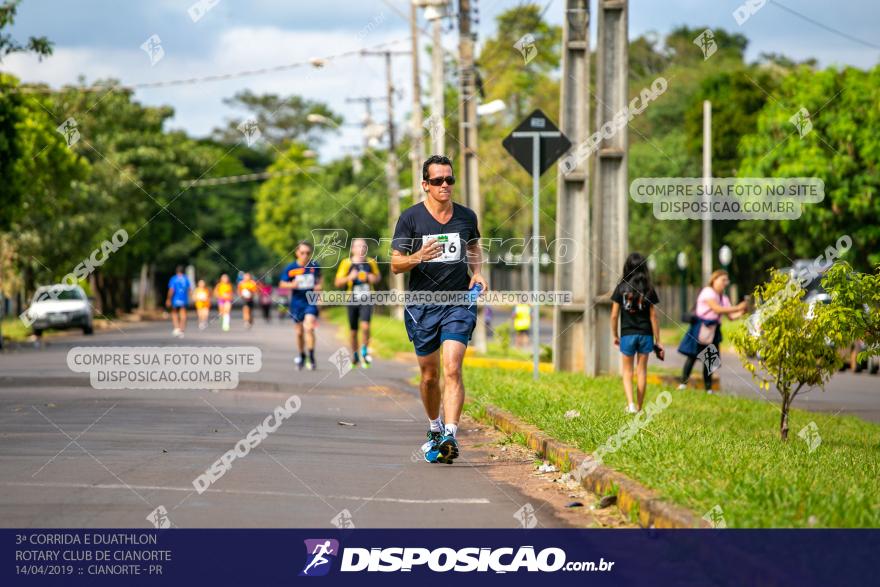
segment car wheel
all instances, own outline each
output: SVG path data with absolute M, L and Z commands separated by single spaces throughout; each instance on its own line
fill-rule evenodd
M 38 337 L 42 336 L 42 332 L 44 332 L 40 329 L 33 329 L 33 334 Z
M 870 368 L 869 370 L 870 374 L 875 375 L 880 371 L 880 357 L 873 357 L 870 361 Z
M 93 325 L 90 323 L 82 328 L 84 336 L 85 335 L 92 335 L 93 333 Z

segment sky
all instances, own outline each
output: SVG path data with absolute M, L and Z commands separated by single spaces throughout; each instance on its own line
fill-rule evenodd
M 320 154 L 322 160 L 332 159 L 363 144 L 360 124 L 364 115 L 364 104 L 347 102 L 345 98 L 386 95 L 384 62 L 376 57 L 349 56 L 330 60 L 319 70 L 307 64 L 308 60 L 383 45 L 394 50 L 410 49 L 407 0 L 75 0 L 23 0 L 11 35 L 20 41 L 31 35 L 46 35 L 54 44 L 54 55 L 41 61 L 29 55 L 9 55 L 0 66 L 27 82 L 44 82 L 55 88 L 84 76 L 87 82 L 110 77 L 132 84 L 210 76 L 298 63 L 307 65 L 282 71 L 197 84 L 137 89 L 135 97 L 146 105 L 171 105 L 176 112 L 169 127 L 183 129 L 195 137 L 205 136 L 237 113 L 222 101 L 245 89 L 258 93 L 296 94 L 325 102 L 348 123 L 324 141 Z M 880 4 L 877 0 L 769 0 L 739 25 L 733 13 L 744 4 L 761 4 L 755 0 L 630 0 L 629 34 L 631 38 L 653 31 L 662 35 L 677 26 L 720 28 L 744 34 L 750 41 L 746 58 L 752 60 L 762 53 L 776 52 L 797 59 L 816 58 L 821 66 L 850 65 L 869 69 L 880 62 Z M 411 64 L 407 55 L 394 57 L 393 76 L 397 91 L 396 122 L 403 125 L 411 103 Z M 526 1 L 516 0 L 478 0 L 478 40 L 496 35 L 495 16 Z M 562 25 L 565 0 L 538 0 L 548 21 Z M 153 60 L 140 46 L 155 34 L 159 37 L 163 56 Z M 444 48 L 455 52 L 458 41 L 456 29 L 444 34 Z M 423 50 L 420 57 L 425 92 L 429 59 Z M 386 119 L 384 103 L 374 105 L 374 118 Z M 193 5 L 202 8 L 200 18 L 192 19 Z M 422 35 L 422 49 L 430 40 Z M 591 37 L 595 41 L 595 15 Z M 511 52 L 517 39 L 510 38 Z

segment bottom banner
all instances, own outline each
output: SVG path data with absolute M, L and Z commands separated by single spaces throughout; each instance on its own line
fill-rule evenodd
M 6 562 L 4 585 L 230 585 L 253 586 L 316 584 L 355 584 L 411 585 L 416 580 L 455 581 L 452 585 L 525 584 L 547 579 L 551 585 L 737 585 L 750 584 L 795 586 L 864 584 L 872 581 L 880 539 L 879 530 L 586 530 L 358 529 L 338 530 L 316 529 L 178 529 L 156 530 L 126 529 L 68 529 L 18 530 L 1 530 Z

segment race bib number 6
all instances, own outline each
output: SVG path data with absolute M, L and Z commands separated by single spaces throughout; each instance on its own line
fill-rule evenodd
M 458 261 L 461 257 L 461 246 L 459 233 L 442 233 L 444 234 L 427 235 L 423 236 L 422 244 L 423 248 L 430 239 L 437 239 L 437 244 L 441 246 L 441 255 L 427 262 L 445 262 Z

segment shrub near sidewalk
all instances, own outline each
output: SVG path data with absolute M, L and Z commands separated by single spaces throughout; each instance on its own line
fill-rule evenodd
M 852 417 L 833 416 L 792 410 L 789 418 L 794 430 L 805 431 L 796 442 L 780 443 L 774 425 L 779 419 L 779 406 L 773 402 L 672 390 L 672 403 L 618 450 L 605 454 L 605 464 L 658 491 L 663 498 L 691 509 L 701 516 L 719 505 L 727 527 L 880 527 L 880 496 L 876 481 L 880 475 L 880 427 Z M 478 417 L 481 404 L 491 404 L 507 410 L 554 437 L 590 453 L 631 421 L 625 412 L 620 378 L 592 378 L 572 373 L 546 373 L 535 383 L 530 373 L 466 367 L 464 374 L 468 398 L 467 412 Z M 663 388 L 649 385 L 647 401 L 653 401 Z M 574 408 L 582 414 L 569 420 L 563 415 Z
M 758 382 L 760 387 L 769 391 L 770 383 L 774 383 L 781 397 L 779 429 L 782 440 L 787 440 L 789 431 L 789 415 L 792 403 L 798 394 L 821 388 L 837 372 L 843 363 L 839 350 L 847 348 L 856 340 L 865 340 L 868 344 L 868 353 L 878 354 L 880 335 L 880 269 L 876 276 L 854 272 L 845 262 L 831 266 L 822 284 L 831 296 L 830 304 L 806 303 L 804 299 L 805 291 L 787 274 L 774 272 L 769 282 L 755 288 L 755 298 L 763 301 L 749 320 L 749 328 L 736 332 L 732 338 L 744 366 Z

